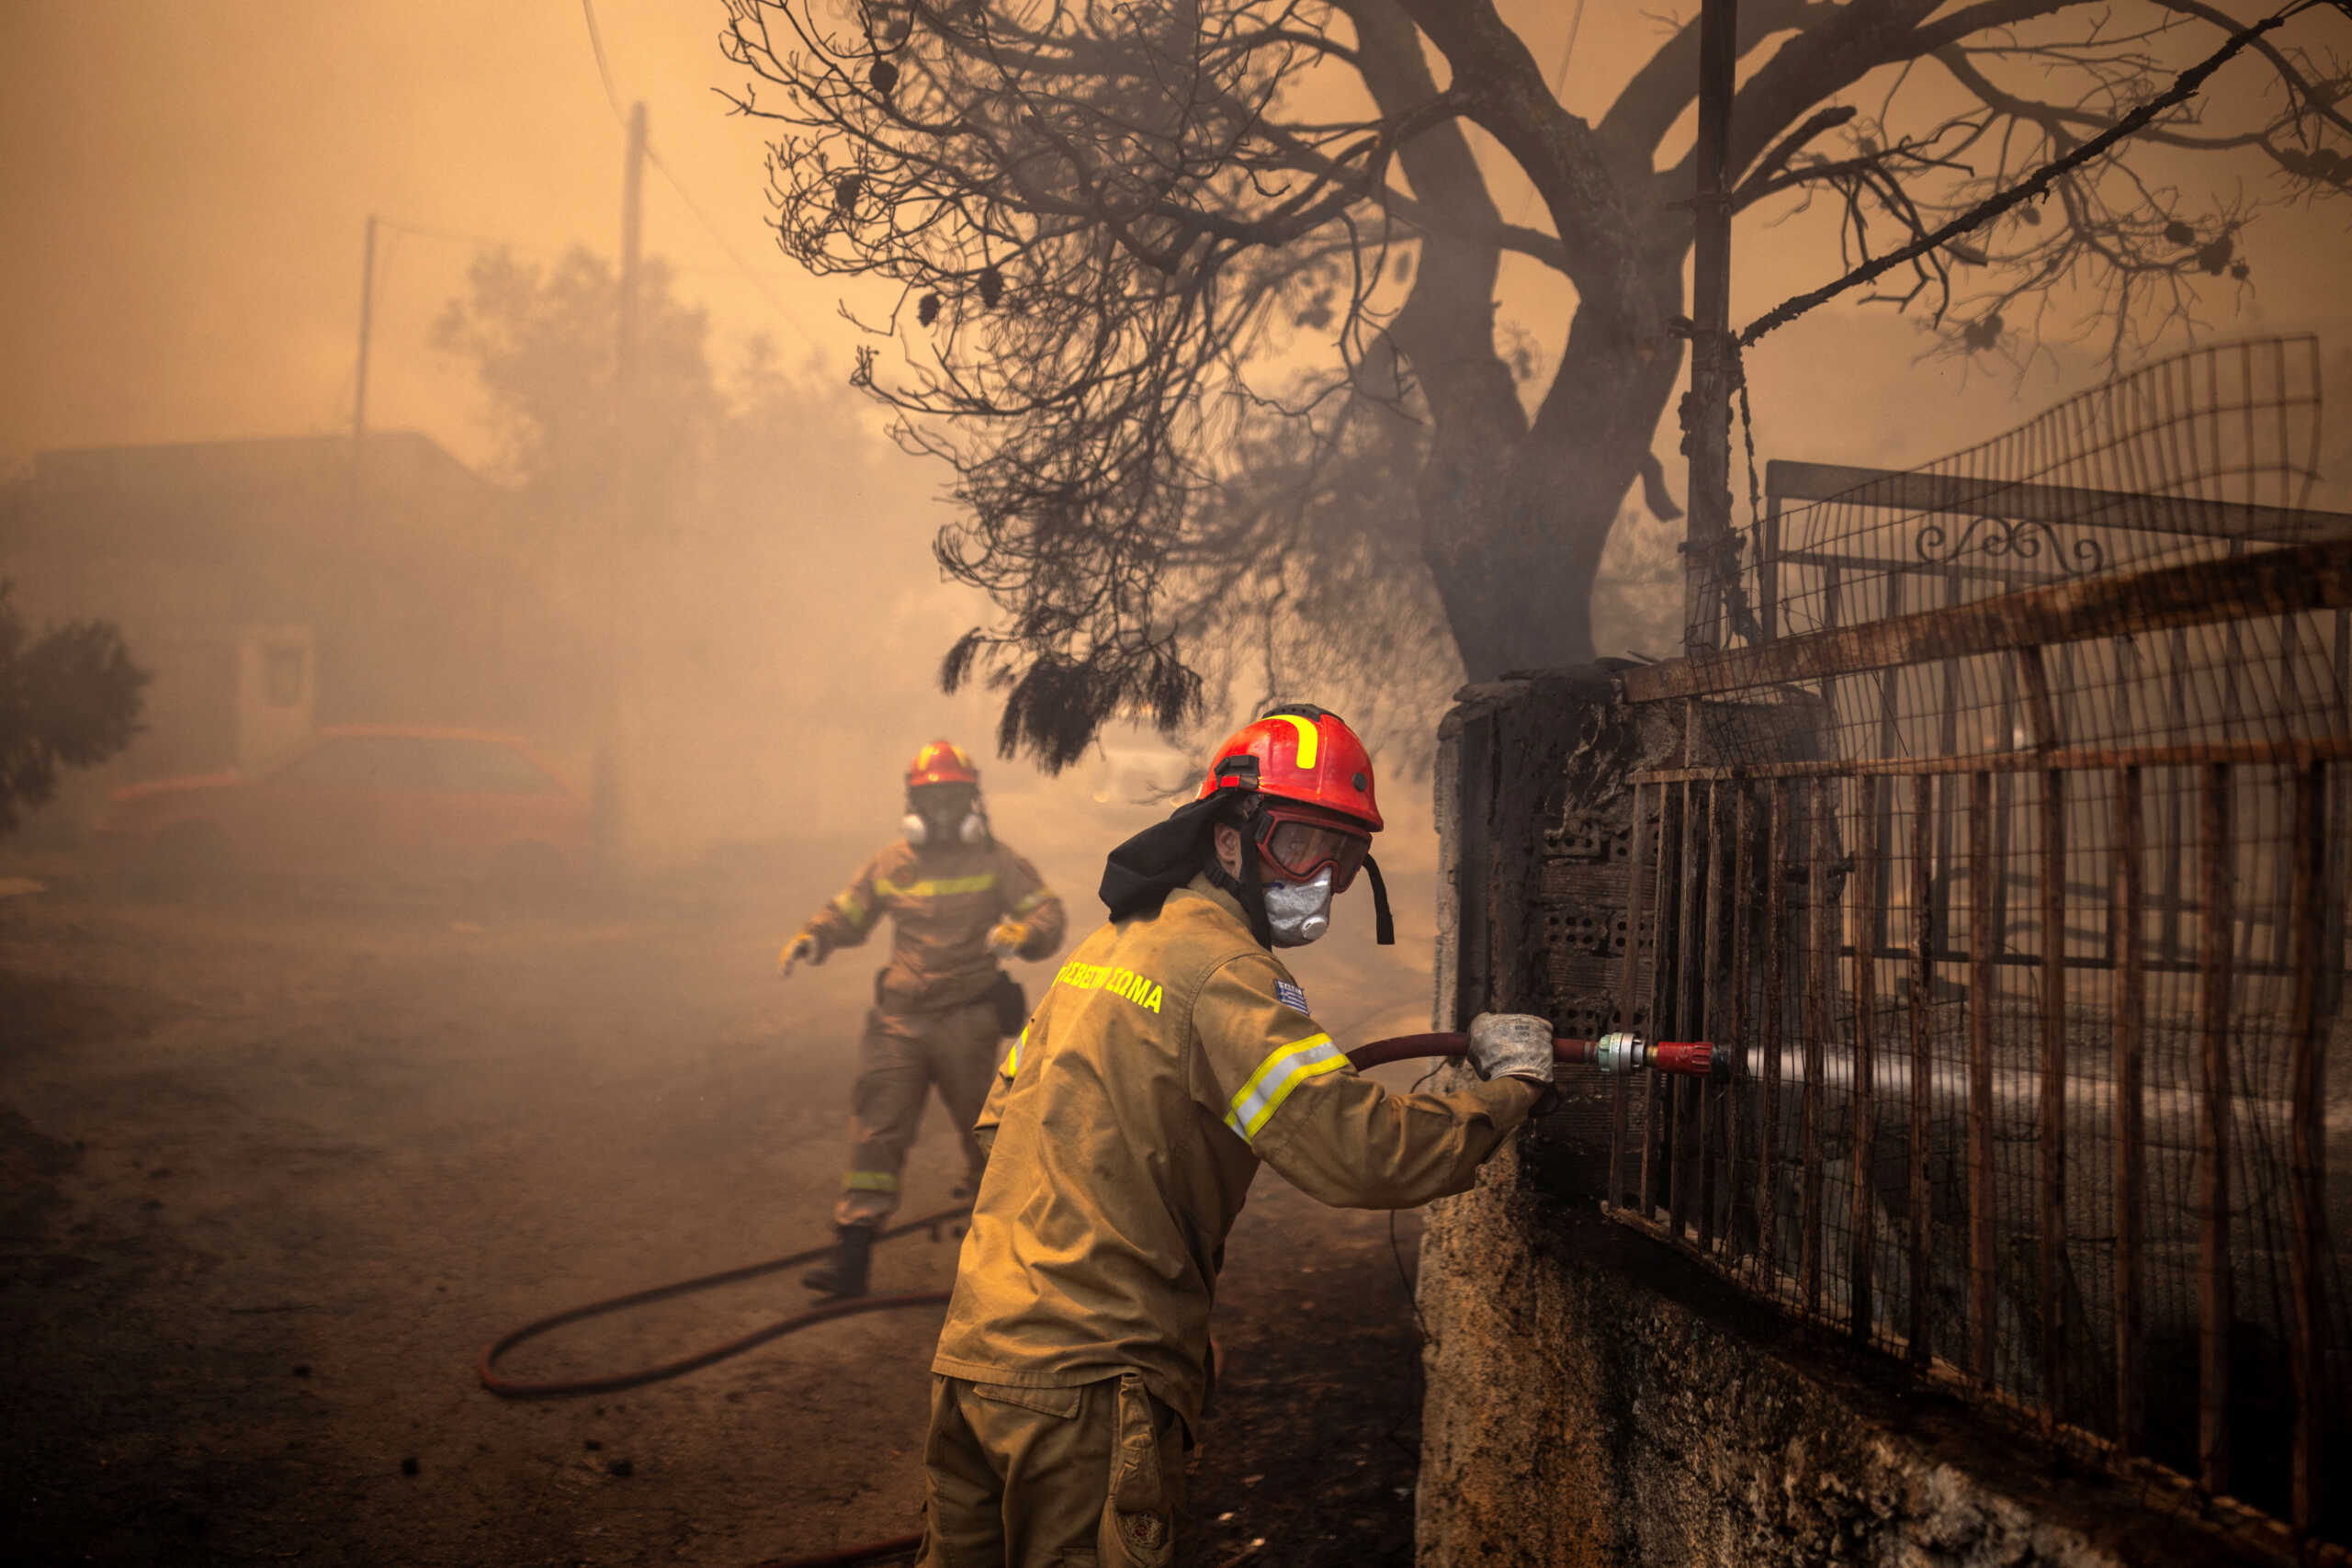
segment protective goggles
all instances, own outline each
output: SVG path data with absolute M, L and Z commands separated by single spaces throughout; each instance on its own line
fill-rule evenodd
M 1307 882 L 1327 866 L 1331 867 L 1333 893 L 1342 892 L 1349 886 L 1369 853 L 1371 838 L 1360 829 L 1336 826 L 1329 818 L 1278 807 L 1266 807 L 1257 829 L 1256 843 L 1262 859 L 1285 880 Z

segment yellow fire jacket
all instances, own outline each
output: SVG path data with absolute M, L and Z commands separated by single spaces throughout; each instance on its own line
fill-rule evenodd
M 1196 1426 L 1208 1386 L 1208 1317 L 1227 1236 L 1261 1161 L 1318 1201 L 1341 1207 L 1401 1208 L 1468 1189 L 1479 1165 L 1532 1109 L 1537 1089 L 1507 1078 L 1447 1094 L 1391 1092 L 1357 1074 L 1315 1020 L 1289 971 L 1251 937 L 1237 902 L 1202 878 L 1170 894 L 1159 912 L 1104 925 L 1073 951 L 1001 1068 L 976 1128 L 989 1154 L 933 1370 L 976 1382 L 1033 1387 L 1072 1387 L 1132 1367 L 1155 1395 Z
M 997 921 L 1010 918 L 1029 928 L 1017 956 L 1040 959 L 1054 952 L 1064 936 L 1064 907 L 1027 860 L 1002 843 L 946 846 L 925 854 L 900 840 L 882 850 L 804 929 L 819 941 L 820 959 L 838 948 L 861 944 L 885 913 L 894 919 L 893 953 L 877 988 L 886 1010 L 933 1010 L 971 1002 L 989 993 L 1000 971 L 986 942 Z

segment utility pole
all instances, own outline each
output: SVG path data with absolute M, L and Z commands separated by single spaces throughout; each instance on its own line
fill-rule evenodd
M 1700 27 L 1700 73 L 1697 137 L 1690 388 L 1683 419 L 1684 448 L 1689 460 L 1685 609 L 1687 654 L 1715 648 L 1722 642 L 1723 581 L 1741 564 L 1731 548 L 1730 419 L 1734 346 L 1729 321 L 1731 213 L 1725 176 L 1732 102 L 1737 64 L 1736 0 L 1702 0 Z
M 642 179 L 647 143 L 647 113 L 644 102 L 633 104 L 629 122 L 624 181 L 616 369 L 616 398 L 621 423 L 618 443 L 619 458 L 624 468 L 631 467 L 631 420 L 637 390 L 639 327 L 639 319 Z
M 606 598 L 594 780 L 594 823 L 598 850 L 609 857 L 618 848 L 621 824 L 619 761 L 621 595 L 627 574 L 625 558 L 639 536 L 640 469 L 637 449 L 639 367 L 639 285 L 643 169 L 647 144 L 647 115 L 644 102 L 632 105 L 625 161 L 614 390 L 616 430 L 614 447 L 615 470 L 605 573 Z
M 367 425 L 367 403 L 372 330 L 372 299 L 379 219 L 371 212 L 366 222 L 356 381 L 352 418 L 352 448 L 350 464 L 351 521 L 356 525 L 361 492 L 361 473 Z

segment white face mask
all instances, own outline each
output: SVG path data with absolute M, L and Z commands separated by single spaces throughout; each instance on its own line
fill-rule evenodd
M 1270 935 L 1275 947 L 1297 947 L 1311 943 L 1328 932 L 1333 892 L 1333 870 L 1327 864 L 1306 883 L 1267 882 L 1262 889 Z
M 985 816 L 976 804 L 961 819 L 952 835 L 953 840 L 969 846 L 981 844 L 989 837 L 989 827 Z M 909 844 L 920 848 L 934 843 L 931 824 L 920 814 L 910 810 L 902 817 L 901 827 Z M 937 842 L 950 841 L 943 837 Z

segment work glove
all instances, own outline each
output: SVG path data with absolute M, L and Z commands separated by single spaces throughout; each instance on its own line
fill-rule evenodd
M 1481 1078 L 1517 1077 L 1536 1086 L 1542 1093 L 1530 1115 L 1540 1115 L 1550 1110 L 1558 1098 L 1554 1074 L 1554 1032 L 1550 1021 L 1533 1015 L 1482 1013 L 1473 1019 L 1468 1028 L 1468 1061 Z
M 778 960 L 778 973 L 780 977 L 788 977 L 796 967 L 804 961 L 813 964 L 820 963 L 821 957 L 818 941 L 813 933 L 803 931 L 789 941 L 781 951 Z
M 1001 957 L 1014 954 L 1030 937 L 1029 928 L 1025 923 L 1009 919 L 1000 921 L 989 932 L 988 938 L 988 949 L 992 955 Z

